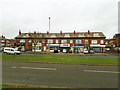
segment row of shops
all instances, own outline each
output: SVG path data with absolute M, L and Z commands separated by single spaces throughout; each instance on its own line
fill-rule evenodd
M 87 49 L 88 51 L 89 46 L 85 46 L 84 44 L 77 44 L 72 46 L 69 44 L 51 44 L 43 45 L 39 43 L 38 43 L 35 47 L 33 43 L 32 47 L 32 51 L 40 51 L 38 52 L 44 51 L 45 52 L 50 50 L 51 51 L 55 50 L 56 49 L 61 51 L 59 52 L 63 52 L 66 53 L 71 50 L 72 52 L 79 53 L 83 53 L 84 49 Z M 95 45 L 90 45 L 90 50 L 92 50 L 96 53 L 104 53 L 106 49 L 105 50 L 105 45 L 102 45 L 99 44 Z

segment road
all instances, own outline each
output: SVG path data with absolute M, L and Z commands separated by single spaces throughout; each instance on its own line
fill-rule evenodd
M 118 72 L 118 67 L 112 66 L 93 66 L 77 65 L 53 64 L 32 63 L 14 62 L 13 62 L 3 61 L 2 66 L 3 66 L 2 68 L 3 72 L 2 73 L 3 83 L 8 83 L 25 84 L 32 85 L 49 86 L 65 87 L 72 88 L 117 88 L 118 86 Z

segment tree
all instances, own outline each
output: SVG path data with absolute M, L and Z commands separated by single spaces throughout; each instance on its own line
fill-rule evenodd
M 36 49 L 36 46 L 39 42 L 39 40 L 35 39 L 33 43 L 34 47 L 34 53 Z

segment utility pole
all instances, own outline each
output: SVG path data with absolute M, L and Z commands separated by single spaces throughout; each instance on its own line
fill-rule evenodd
M 49 54 L 50 52 L 50 16 L 49 19 L 49 41 L 48 46 L 49 44 L 48 48 L 49 46 Z

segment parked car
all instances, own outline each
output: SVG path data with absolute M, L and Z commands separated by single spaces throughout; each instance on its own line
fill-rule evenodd
M 84 54 L 88 54 L 89 52 L 86 48 L 83 52 Z M 94 54 L 95 52 L 92 50 L 90 50 L 90 54 Z
M 21 52 L 14 48 L 6 47 L 5 47 L 3 52 L 6 54 L 11 54 L 20 55 L 21 53 Z

